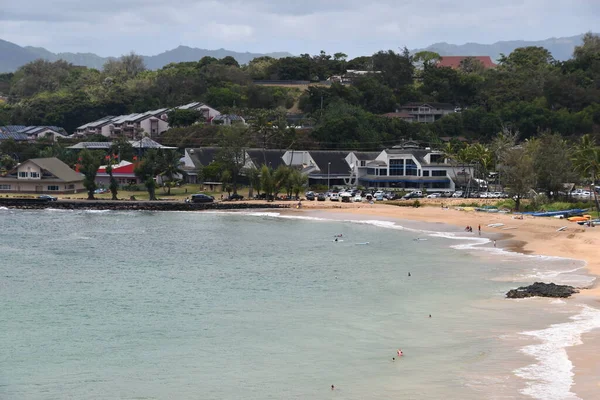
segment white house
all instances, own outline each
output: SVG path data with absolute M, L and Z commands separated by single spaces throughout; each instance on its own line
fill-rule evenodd
M 220 112 L 213 108 L 203 103 L 199 102 L 193 102 L 188 104 L 177 107 L 175 109 L 187 110 L 191 110 L 200 111 L 204 117 L 207 122 L 210 122 L 215 117 L 222 114 Z
M 66 164 L 57 158 L 38 158 L 36 159 L 30 159 L 18 165 L 7 173 L 5 176 L 0 177 L 0 192 L 39 193 L 75 193 L 84 189 L 83 184 L 83 176 L 72 169 Z
M 453 191 L 460 187 L 466 186 L 472 177 L 474 167 L 470 165 L 457 165 L 448 161 L 442 152 L 428 148 L 422 148 L 415 144 L 409 142 L 403 145 L 384 150 L 373 159 L 373 153 L 355 153 L 350 157 L 355 168 L 359 184 L 366 187 L 409 189 L 425 189 L 431 192 L 440 191 Z
M 174 109 L 195 110 L 200 111 L 207 121 L 211 121 L 216 117 L 221 115 L 220 112 L 205 104 L 198 102 L 194 102 L 171 109 L 169 108 L 163 108 L 142 113 L 138 113 L 116 116 L 108 116 L 83 125 L 77 128 L 75 134 L 81 136 L 100 134 L 106 137 L 125 136 L 132 139 L 135 138 L 136 131 L 141 130 L 147 134 L 152 138 L 159 136 L 169 129 L 168 117 L 168 113 Z M 226 124 L 230 124 L 234 117 L 227 122 Z

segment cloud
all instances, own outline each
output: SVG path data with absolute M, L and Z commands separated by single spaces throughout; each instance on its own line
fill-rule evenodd
M 231 0 L 105 0 L 101 2 L 74 0 L 31 0 L 11 1 L 5 0 L 0 15 L 0 38 L 22 45 L 43 46 L 53 51 L 95 52 L 104 55 L 118 55 L 133 50 L 142 54 L 156 54 L 181 44 L 210 49 L 223 47 L 239 51 L 289 51 L 295 54 L 342 51 L 352 56 L 372 53 L 381 49 L 416 48 L 442 41 L 458 44 L 468 42 L 490 43 L 498 40 L 532 39 L 574 35 L 596 28 L 600 12 L 600 0 L 574 0 L 567 2 L 552 0 L 504 0 L 500 2 L 482 2 L 478 0 L 370 0 Z

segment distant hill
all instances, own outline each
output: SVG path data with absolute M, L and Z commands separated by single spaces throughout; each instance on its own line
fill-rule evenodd
M 543 47 L 550 51 L 555 59 L 563 61 L 571 58 L 575 47 L 582 43 L 583 34 L 577 36 L 558 38 L 551 38 L 539 41 L 526 41 L 522 40 L 512 41 L 503 41 L 490 44 L 467 43 L 462 45 L 449 44 L 444 42 L 433 44 L 424 49 L 414 50 L 414 52 L 425 50 L 436 52 L 443 56 L 459 55 L 464 56 L 469 56 L 488 55 L 494 60 L 498 60 L 501 53 L 507 55 L 517 48 L 523 47 L 534 46 Z
M 574 48 L 582 43 L 582 35 L 560 38 L 552 38 L 540 41 L 505 41 L 489 44 L 468 43 L 461 45 L 448 44 L 444 42 L 431 45 L 424 49 L 418 49 L 413 51 L 427 50 L 436 52 L 442 55 L 459 55 L 466 56 L 489 55 L 493 60 L 497 60 L 501 53 L 508 54 L 517 48 L 528 46 L 540 46 L 548 49 L 557 60 L 566 60 L 571 58 Z M 41 58 L 53 61 L 62 59 L 76 65 L 86 66 L 92 68 L 101 69 L 103 65 L 110 57 L 106 58 L 90 53 L 53 53 L 43 48 L 31 47 L 22 47 L 10 42 L 0 39 L 0 73 L 14 71 L 23 65 L 36 59 Z M 197 61 L 206 56 L 220 58 L 231 56 L 241 64 L 246 64 L 256 57 L 267 56 L 278 58 L 292 56 L 292 54 L 285 52 L 279 52 L 262 54 L 258 53 L 241 53 L 223 49 L 209 50 L 184 46 L 180 46 L 174 49 L 152 56 L 143 56 L 147 67 L 151 69 L 158 69 L 170 63 L 177 62 Z
M 0 73 L 7 72 L 13 72 L 21 66 L 36 59 L 42 58 L 51 61 L 55 61 L 61 59 L 76 65 L 84 66 L 97 69 L 101 69 L 104 63 L 112 57 L 105 58 L 91 53 L 53 53 L 44 48 L 32 47 L 22 47 L 10 42 L 0 39 Z M 285 52 L 279 52 L 262 54 L 258 53 L 242 53 L 231 51 L 224 49 L 210 50 L 181 46 L 154 56 L 142 56 L 148 69 L 158 69 L 172 62 L 180 62 L 197 61 L 206 56 L 221 58 L 228 56 L 232 56 L 241 64 L 246 64 L 253 59 L 262 56 L 269 56 L 277 58 L 292 56 L 292 54 Z

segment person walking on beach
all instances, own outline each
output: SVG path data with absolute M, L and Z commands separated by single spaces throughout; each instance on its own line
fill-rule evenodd
M 494 239 L 493 244 L 496 249 L 496 240 L 495 241 Z
M 478 228 L 479 236 L 481 236 L 481 225 L 479 225 Z

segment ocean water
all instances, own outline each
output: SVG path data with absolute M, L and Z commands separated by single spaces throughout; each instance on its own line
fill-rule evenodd
M 585 285 L 591 282 L 579 261 L 516 255 L 493 248 L 488 240 L 455 232 L 444 226 L 368 220 L 342 221 L 323 215 L 302 217 L 272 213 L 187 213 L 0 210 L 0 399 L 280 399 L 577 399 L 572 390 L 572 367 L 564 347 L 579 344 L 582 334 L 600 326 L 600 312 L 571 300 L 531 299 L 513 302 L 502 298 L 508 289 L 540 279 Z M 401 347 L 405 355 L 398 359 L 395 351 Z M 344 234 L 336 243 L 335 234 Z

